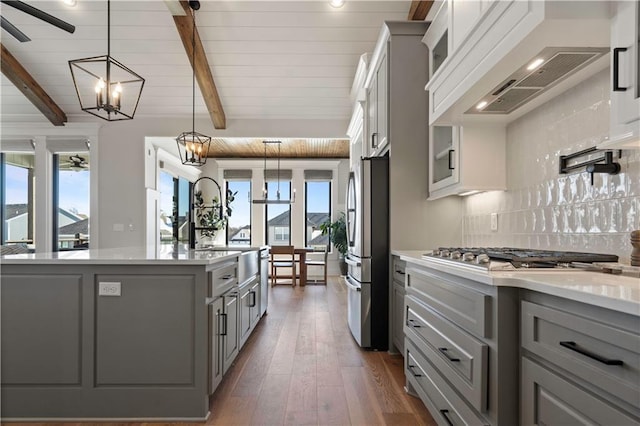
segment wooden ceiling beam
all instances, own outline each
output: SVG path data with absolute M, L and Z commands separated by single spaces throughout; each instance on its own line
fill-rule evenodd
M 190 8 L 187 1 L 181 0 L 180 3 L 186 14 L 183 16 L 174 15 L 173 18 L 184 47 L 195 74 L 200 90 L 212 121 L 216 129 L 226 129 L 226 119 L 222 104 L 218 93 L 208 61 L 200 38 L 196 26 L 195 31 L 195 64 L 194 61 L 194 50 L 192 45 L 193 29 L 193 20 Z
M 67 118 L 64 112 L 10 52 L 0 42 L 1 52 L 1 71 L 30 102 L 55 126 L 64 126 Z
M 433 0 L 423 1 L 417 1 L 415 0 L 411 2 L 410 10 L 408 16 L 407 20 L 424 20 L 426 17 L 434 2 Z

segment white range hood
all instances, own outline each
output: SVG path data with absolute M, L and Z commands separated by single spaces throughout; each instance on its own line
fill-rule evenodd
M 430 124 L 444 124 L 479 121 L 484 122 L 510 122 L 588 77 L 608 66 L 608 54 L 610 43 L 610 3 L 606 1 L 556 1 L 520 0 L 516 1 L 496 1 L 491 3 L 462 43 L 445 61 L 424 89 L 430 91 Z M 526 69 L 532 61 L 542 56 L 546 59 L 544 64 L 532 71 Z M 476 107 L 484 101 L 484 113 L 480 113 Z M 525 84 L 539 84 L 533 88 Z

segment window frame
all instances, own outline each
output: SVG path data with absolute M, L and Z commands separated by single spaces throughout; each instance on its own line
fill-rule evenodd
M 269 238 L 269 224 L 268 226 L 269 218 L 269 213 L 268 209 L 270 204 L 265 204 L 264 215 L 265 239 L 265 245 L 271 245 Z M 292 227 L 292 214 L 291 216 L 292 210 L 291 204 L 289 204 L 288 207 L 289 236 L 287 244 L 280 244 L 283 245 L 292 245 L 291 241 Z M 293 185 L 292 180 L 288 180 L 284 181 L 280 181 L 280 183 L 284 182 L 289 184 L 289 196 L 291 197 L 292 190 Z M 269 199 L 268 184 L 269 181 L 264 181 L 264 189 L 267 194 L 267 199 Z M 275 237 L 275 231 L 274 233 L 274 239 Z
M 253 239 L 253 218 L 251 204 L 253 183 L 253 179 L 225 179 L 225 191 L 224 195 L 225 201 L 226 204 L 226 195 L 229 191 L 229 182 L 249 182 L 249 192 L 248 196 L 249 204 L 249 241 L 248 246 L 251 246 Z M 230 246 L 230 237 L 229 230 L 230 226 L 227 220 L 227 225 L 225 229 L 225 242 L 227 246 Z M 243 247 L 239 245 L 238 247 Z
M 326 179 L 328 180 L 304 180 L 304 214 L 303 223 L 304 243 L 305 247 L 310 247 L 307 232 L 307 225 L 308 205 L 308 183 L 313 182 L 319 182 L 328 183 L 329 186 L 328 191 L 328 214 L 329 220 L 333 221 L 332 212 L 333 184 L 332 180 Z M 331 243 L 331 235 L 329 231 L 328 238 L 327 249 L 329 253 L 332 253 L 333 247 Z

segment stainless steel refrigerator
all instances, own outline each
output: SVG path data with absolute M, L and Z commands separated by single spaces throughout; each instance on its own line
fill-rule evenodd
M 388 350 L 389 312 L 389 184 L 388 157 L 364 158 L 354 166 L 350 173 L 346 205 L 347 229 L 349 249 L 346 261 L 348 265 L 348 274 L 346 278 L 348 290 L 348 322 L 352 335 L 361 347 L 382 350 Z

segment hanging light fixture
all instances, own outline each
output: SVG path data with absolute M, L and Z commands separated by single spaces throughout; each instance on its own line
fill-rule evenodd
M 141 76 L 110 56 L 110 0 L 107 0 L 107 55 L 73 60 L 69 61 L 69 65 L 80 105 L 82 110 L 93 115 L 108 121 L 116 121 L 133 119 L 145 81 Z
M 264 147 L 264 174 L 266 179 L 267 170 L 266 166 L 267 160 L 267 144 L 277 144 L 278 148 L 277 161 L 277 185 L 276 198 L 272 199 L 268 198 L 268 192 L 265 185 L 262 192 L 262 198 L 252 200 L 252 203 L 257 204 L 291 204 L 295 202 L 296 189 L 292 189 L 292 196 L 288 199 L 281 199 L 280 186 L 280 153 L 281 141 L 263 141 Z
M 180 156 L 182 163 L 186 165 L 201 166 L 205 164 L 207 160 L 211 137 L 202 134 L 195 131 L 195 34 L 196 28 L 195 15 L 195 11 L 200 9 L 200 2 L 191 0 L 189 4 L 192 10 L 193 23 L 192 44 L 192 67 L 193 71 L 192 80 L 192 131 L 181 133 L 176 139 Z

